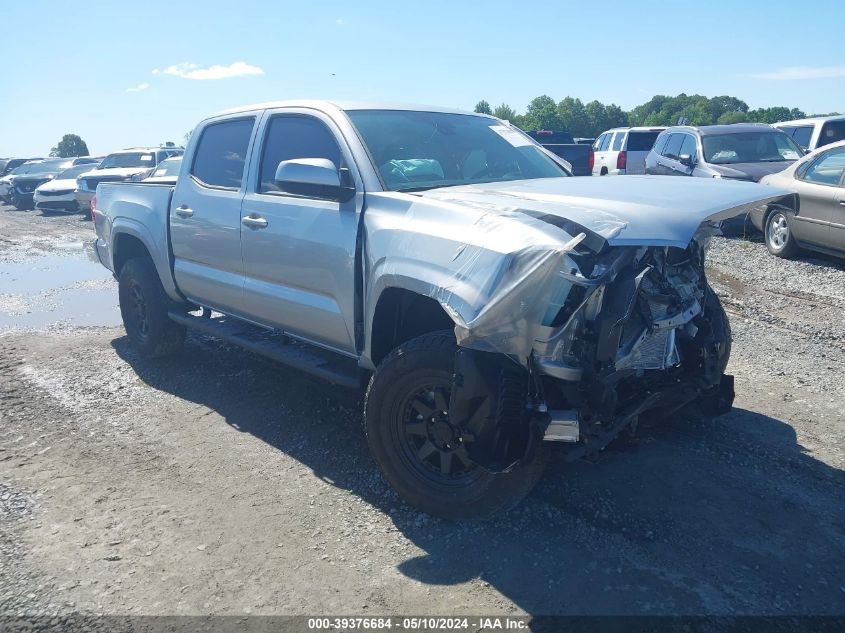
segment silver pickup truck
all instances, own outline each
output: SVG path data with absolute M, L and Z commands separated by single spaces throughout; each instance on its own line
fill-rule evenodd
M 724 374 L 732 342 L 727 317 L 704 275 L 704 249 L 719 220 L 776 203 L 789 193 L 748 183 L 638 176 L 613 179 L 570 178 L 563 163 L 519 130 L 493 117 L 445 109 L 309 102 L 272 103 L 236 109 L 203 120 L 192 135 L 176 186 L 139 183 L 99 184 L 94 209 L 99 259 L 118 278 L 120 305 L 127 336 L 143 355 L 158 356 L 178 351 L 188 327 L 233 342 L 339 385 L 366 388 L 364 417 L 368 445 L 387 480 L 411 505 L 446 518 L 485 517 L 515 505 L 538 482 L 551 441 L 571 460 L 601 449 L 644 416 L 666 416 L 693 402 L 716 415 L 733 405 L 733 380 Z

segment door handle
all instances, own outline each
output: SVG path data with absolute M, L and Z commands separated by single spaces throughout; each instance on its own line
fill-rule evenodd
M 839 202 L 840 205 L 845 206 L 845 199 L 841 200 Z
M 258 216 L 253 215 L 249 215 L 242 218 L 242 224 L 247 227 L 253 229 L 260 229 L 267 228 L 268 222 L 265 218 Z
M 182 218 L 188 218 L 193 216 L 194 211 L 185 205 L 183 205 L 178 207 L 175 211 L 176 215 Z

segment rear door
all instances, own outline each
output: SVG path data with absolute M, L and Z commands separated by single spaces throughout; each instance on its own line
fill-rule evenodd
M 254 113 L 212 121 L 196 132 L 198 136 L 190 167 L 178 181 L 172 200 L 170 212 L 171 241 L 174 260 L 174 275 L 177 285 L 184 295 L 199 304 L 237 315 L 242 315 L 243 291 L 243 267 L 240 242 L 240 215 L 247 169 L 247 163 L 258 115 Z
M 310 109 L 285 108 L 268 111 L 259 130 L 260 150 L 253 159 L 253 171 L 241 214 L 242 218 L 265 220 L 264 226 L 257 228 L 253 220 L 240 227 L 245 276 L 245 308 L 252 320 L 350 355 L 354 353 L 354 322 L 355 254 L 359 216 L 363 202 L 362 187 L 358 184 L 359 195 L 347 202 L 291 194 L 280 190 L 273 180 L 280 161 L 302 158 L 326 158 L 337 167 L 348 167 L 355 182 L 360 183 L 352 155 L 335 123 L 326 115 Z

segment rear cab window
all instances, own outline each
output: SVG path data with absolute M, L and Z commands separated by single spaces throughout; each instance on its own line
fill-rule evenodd
M 208 124 L 202 131 L 195 153 L 190 172 L 194 179 L 204 186 L 234 190 L 239 190 L 243 179 L 248 147 L 256 117 L 246 117 Z

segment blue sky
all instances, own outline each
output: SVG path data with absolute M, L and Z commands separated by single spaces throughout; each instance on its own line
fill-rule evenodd
M 81 134 L 94 154 L 129 146 L 178 141 L 204 115 L 236 105 L 287 98 L 373 99 L 471 108 L 482 97 L 494 105 L 505 102 L 521 112 L 532 98 L 545 92 L 557 100 L 569 95 L 632 107 L 657 94 L 698 93 L 710 96 L 726 94 L 744 99 L 751 107 L 785 105 L 810 112 L 845 111 L 845 45 L 825 24 L 841 24 L 842 1 L 648 2 L 579 1 L 497 2 L 309 1 L 208 0 L 204 2 L 146 0 L 139 2 L 34 0 L 3 3 L 5 49 L 0 114 L 0 156 L 46 154 L 65 132 Z

